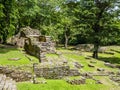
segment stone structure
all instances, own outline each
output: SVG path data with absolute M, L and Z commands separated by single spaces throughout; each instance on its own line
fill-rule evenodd
M 8 43 L 13 44 L 11 45 L 15 45 L 22 48 L 24 47 L 24 43 L 26 38 L 30 36 L 28 35 L 41 35 L 39 31 L 40 30 L 32 29 L 29 27 L 25 27 L 27 28 L 21 28 L 20 32 L 16 35 L 8 39 Z
M 5 76 L 5 75 L 0 74 L 0 90 L 17 90 L 16 84 L 15 81 L 14 81 L 10 78 Z
M 104 65 L 112 68 L 116 68 L 116 65 L 106 62 L 105 61 Z
M 45 58 L 46 53 L 55 53 L 55 47 L 53 46 L 55 46 L 53 42 L 51 40 L 49 36 L 42 36 L 32 35 L 25 40 L 25 44 L 24 47 L 27 52 L 32 55 L 37 56 L 35 57 L 39 58 L 39 62 L 45 62 L 46 60 L 46 56 Z
M 66 82 L 70 84 L 75 85 L 85 84 L 86 82 L 85 83 L 86 80 L 83 76 L 82 78 L 70 79 L 71 78 L 66 79 Z
M 119 87 L 120 85 L 120 72 L 119 72 L 115 74 L 111 74 L 109 77 L 110 79 L 117 83 L 118 83 Z
M 0 74 L 4 74 L 9 77 L 10 77 L 14 80 L 18 82 L 25 81 L 29 81 L 32 77 L 32 73 L 28 72 L 29 71 L 16 70 L 15 69 L 3 66 L 0 66 Z
M 76 45 L 75 49 L 82 51 L 86 51 L 89 52 L 94 50 L 94 45 L 92 44 L 79 44 L 77 45 Z M 107 46 L 100 46 L 98 49 L 99 54 L 100 53 L 103 53 L 114 54 L 110 52 L 111 53 L 105 52 L 109 49 L 108 48 Z
M 80 69 L 84 67 L 83 65 L 78 62 L 75 62 L 73 63 L 76 68 Z
M 66 65 L 58 64 L 60 65 L 54 64 L 54 65 L 50 63 L 51 64 L 47 63 L 45 64 L 44 65 L 44 66 L 40 64 L 34 66 L 34 73 L 35 73 L 37 77 L 43 77 L 47 79 L 60 79 L 66 76 L 79 76 L 80 74 L 78 70 L 76 69 L 69 69 L 71 68 L 67 65 Z
M 92 64 L 88 64 L 89 67 L 96 67 Z
M 86 51 L 92 51 L 94 47 L 94 45 L 92 44 L 79 44 L 75 47 L 77 50 Z
M 19 33 L 15 36 L 10 39 L 12 40 L 8 40 L 10 41 L 8 42 L 14 45 L 18 45 L 16 46 L 21 47 L 25 49 L 27 53 L 31 54 L 32 55 L 37 57 L 38 59 L 39 57 L 39 61 L 42 62 L 46 61 L 46 59 L 45 54 L 48 53 L 54 53 L 55 51 L 55 43 L 53 42 L 52 41 L 50 36 L 44 36 L 40 34 L 39 30 L 33 29 L 29 28 L 31 27 L 25 27 L 27 28 L 22 28 Z

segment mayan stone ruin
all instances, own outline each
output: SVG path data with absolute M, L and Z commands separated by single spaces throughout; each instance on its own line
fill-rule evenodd
M 29 27 L 24 27 L 26 28 L 22 28 L 18 34 L 10 39 L 9 42 L 9 43 L 25 49 L 26 52 L 31 55 L 36 56 L 39 60 L 39 62 L 45 62 L 46 60 L 46 56 L 45 58 L 46 53 L 55 53 L 55 43 L 52 41 L 50 36 L 45 36 L 40 34 L 39 30 L 33 29 L 32 29 Z
M 57 63 L 52 64 L 54 63 L 46 63 L 38 64 L 34 66 L 34 72 L 37 77 L 44 77 L 46 79 L 61 79 L 65 77 L 66 76 L 79 76 L 80 74 L 78 69 L 71 69 L 69 65 L 65 64 L 65 66 L 63 63 L 55 62 Z
M 16 84 L 15 80 L 14 82 L 11 78 L 4 76 L 6 75 L 0 74 L 0 90 L 17 90 Z

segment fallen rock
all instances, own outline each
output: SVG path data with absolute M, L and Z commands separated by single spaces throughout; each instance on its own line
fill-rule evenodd
M 90 61 L 90 63 L 98 63 L 95 61 Z
M 83 65 L 77 62 L 74 62 L 74 66 L 79 69 L 85 67 Z
M 90 67 L 96 67 L 94 65 L 90 64 L 87 65 Z
M 105 69 L 101 68 L 97 68 L 97 71 L 105 71 Z
M 9 77 L 5 77 L 7 76 L 5 75 L 0 74 L 0 90 L 17 90 L 16 83 L 13 79 L 12 81 L 12 78 Z
M 16 61 L 22 59 L 20 58 L 10 58 L 7 60 L 11 60 Z
M 85 84 L 86 79 L 83 77 L 82 78 L 70 79 L 71 78 L 66 79 L 66 82 L 70 84 L 75 85 Z
M 89 73 L 85 72 L 87 73 L 83 73 L 82 76 L 85 78 L 90 79 L 94 77 Z
M 104 65 L 112 68 L 116 68 L 116 65 L 112 64 L 107 62 L 108 63 L 104 63 Z
M 98 81 L 97 79 L 96 84 L 104 84 L 99 80 Z

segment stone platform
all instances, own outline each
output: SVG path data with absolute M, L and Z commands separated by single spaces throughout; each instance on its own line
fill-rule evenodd
M 4 76 L 6 75 L 0 74 L 0 90 L 17 90 L 16 84 L 15 81 L 14 82 L 11 78 Z

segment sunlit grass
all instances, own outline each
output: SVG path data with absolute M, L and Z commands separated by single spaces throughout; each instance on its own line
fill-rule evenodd
M 119 90 L 119 87 L 114 87 L 116 86 L 112 85 L 109 87 L 109 85 L 99 84 L 95 84 L 95 82 L 93 80 L 89 79 L 87 81 L 86 79 L 86 84 L 76 85 L 71 85 L 67 83 L 63 80 L 47 80 L 47 83 L 45 84 L 33 84 L 29 82 L 25 82 L 19 83 L 17 84 L 18 88 L 18 90 Z
M 77 62 L 83 65 L 84 67 L 81 69 L 79 69 L 80 73 L 85 72 L 97 72 L 97 68 L 104 68 L 106 72 L 107 71 L 111 71 L 116 72 L 119 70 L 115 68 L 111 68 L 104 65 L 104 61 L 112 62 L 116 64 L 116 63 L 119 64 L 120 60 L 120 53 L 116 51 L 114 55 L 109 54 L 99 53 L 99 59 L 94 59 L 90 56 L 92 56 L 92 52 L 84 52 L 73 50 L 69 50 L 62 48 L 60 48 L 56 50 L 62 54 L 62 59 L 60 59 L 59 55 L 55 54 L 48 54 L 46 55 L 47 59 L 52 59 L 57 61 L 59 58 L 59 60 L 63 60 L 64 57 L 68 62 L 68 63 L 72 68 L 74 67 L 73 62 Z M 88 79 L 86 80 L 86 84 L 80 85 L 71 85 L 65 82 L 65 80 L 47 80 L 47 83 L 45 84 L 33 84 L 29 82 L 25 82 L 17 83 L 18 90 L 120 90 L 120 87 L 114 85 L 113 81 L 109 81 L 111 80 L 107 77 L 99 76 L 95 78 L 103 82 L 103 84 L 96 84 L 94 80 L 90 79 Z M 22 49 L 12 48 L 0 48 L 0 65 L 10 65 L 21 66 L 23 65 L 23 69 L 24 67 L 26 71 L 27 69 L 27 67 L 25 65 L 29 65 L 34 62 L 38 62 L 38 59 L 32 56 L 28 55 L 32 60 L 31 62 L 24 54 L 21 50 Z M 13 61 L 9 60 L 11 58 L 19 58 L 21 59 L 17 61 Z M 96 67 L 89 67 L 88 64 L 90 64 L 90 63 Z M 96 61 L 96 63 L 92 63 L 89 61 Z M 90 59 L 86 59 L 86 57 L 91 57 Z M 116 48 L 113 49 L 117 50 Z M 29 67 L 28 69 L 30 69 Z
M 19 65 L 23 65 L 30 64 L 32 62 L 38 62 L 38 59 L 32 56 L 28 55 L 32 60 L 31 62 L 26 56 L 25 58 L 25 56 L 21 51 L 16 48 L 6 48 L 8 49 L 4 48 L 0 48 L 0 65 L 14 65 L 18 66 Z M 12 58 L 20 58 L 20 60 L 8 60 Z

